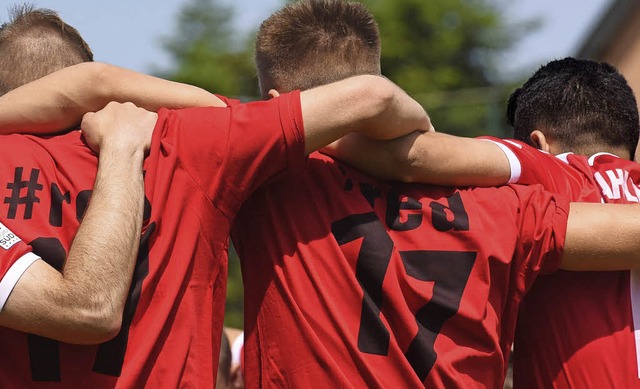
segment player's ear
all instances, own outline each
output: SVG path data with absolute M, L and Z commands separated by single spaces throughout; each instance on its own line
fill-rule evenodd
M 268 93 L 269 97 L 271 98 L 275 98 L 280 96 L 280 94 L 277 90 L 273 89 L 270 89 Z
M 530 139 L 531 143 L 537 147 L 539 149 L 548 153 L 550 152 L 550 146 L 547 141 L 546 137 L 543 132 L 542 132 L 538 130 L 534 130 L 530 135 Z

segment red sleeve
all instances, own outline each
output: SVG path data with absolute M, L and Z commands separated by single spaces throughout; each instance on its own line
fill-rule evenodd
M 0 222 L 0 311 L 1 311 L 12 290 L 20 278 L 32 263 L 40 258 L 32 252 L 29 246 L 25 243 L 14 233 Z
M 553 272 L 559 268 L 563 251 L 567 228 L 569 209 L 569 200 L 566 196 L 556 195 L 544 190 L 539 186 L 523 187 L 517 185 L 512 187 L 519 199 L 520 212 L 517 220 L 521 244 L 516 249 L 516 256 L 520 261 L 520 272 L 525 281 L 525 285 L 530 285 L 537 274 Z
M 181 167 L 187 171 L 220 210 L 230 216 L 236 212 L 241 202 L 245 199 L 259 186 L 286 170 L 303 167 L 305 159 L 304 148 L 304 133 L 299 91 L 295 91 L 270 100 L 239 104 L 232 104 L 228 107 L 191 108 L 182 110 L 171 111 L 167 114 L 161 112 L 156 130 L 163 133 L 159 135 L 162 148 L 167 153 L 174 149 L 179 156 Z
M 237 99 L 228 98 L 228 97 L 216 94 L 214 95 L 217 97 L 229 106 L 233 105 L 237 105 L 241 103 L 241 101 Z
M 567 196 L 573 200 L 579 200 L 583 195 L 584 188 L 591 188 L 587 177 L 569 164 L 563 159 L 552 155 L 516 140 L 507 140 L 490 137 L 482 137 L 481 139 L 490 141 L 498 145 L 505 153 L 510 161 L 511 173 L 510 183 L 527 185 L 540 184 L 547 190 Z

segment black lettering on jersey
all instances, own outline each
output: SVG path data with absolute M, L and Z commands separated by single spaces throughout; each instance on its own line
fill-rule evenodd
M 443 232 L 451 230 L 460 231 L 469 231 L 469 220 L 468 215 L 465 209 L 459 192 L 455 192 L 454 194 L 447 198 L 448 202 L 448 207 L 434 201 L 430 205 L 432 212 L 432 224 L 437 230 Z
M 62 272 L 66 261 L 67 254 L 61 242 L 56 238 L 50 238 L 40 237 L 30 242 L 29 245 L 32 246 L 33 252 L 44 260 L 48 264 L 59 272 Z
M 11 197 L 4 197 L 4 203 L 9 204 L 9 208 L 7 218 L 12 219 L 16 218 L 18 207 L 20 205 L 24 205 L 24 214 L 23 219 L 27 220 L 32 218 L 33 204 L 40 202 L 37 192 L 42 190 L 43 185 L 38 182 L 40 171 L 39 169 L 31 169 L 28 181 L 23 181 L 23 167 L 16 167 L 14 173 L 14 178 L 13 182 L 7 184 L 6 188 L 11 190 Z M 26 193 L 22 195 L 23 189 L 26 189 Z
M 58 227 L 62 226 L 62 207 L 63 203 L 70 204 L 71 200 L 71 196 L 69 191 L 63 194 L 57 184 L 53 183 L 51 185 L 51 207 L 49 215 L 49 222 L 51 226 Z
M 361 193 L 372 207 L 374 207 L 375 199 L 382 198 L 382 193 L 380 189 L 370 184 L 364 183 L 360 183 L 360 189 Z
M 79 192 L 76 198 L 76 217 L 78 221 L 81 221 L 87 209 L 92 192 L 92 190 L 84 190 Z
M 64 203 L 71 204 L 71 193 L 68 191 L 63 194 L 62 191 L 57 184 L 53 183 L 51 185 L 51 206 L 49 216 L 49 222 L 51 226 L 58 227 L 62 226 L 63 208 Z M 76 219 L 80 222 L 87 208 L 92 192 L 91 190 L 82 190 L 76 197 Z
M 28 348 L 31 372 L 33 381 L 48 382 L 58 382 L 61 380 L 59 346 L 58 341 L 37 335 L 28 334 Z M 58 271 L 62 272 L 66 258 L 66 252 L 61 242 L 55 238 L 44 238 L 40 237 L 28 243 L 33 247 L 33 252 Z
M 347 191 L 351 191 L 353 188 L 353 183 L 352 179 L 348 177 L 346 169 L 342 166 L 338 165 L 338 168 L 345 178 L 345 182 L 343 186 L 343 190 Z
M 371 354 L 382 355 L 387 355 L 389 344 L 389 333 L 380 318 L 380 309 L 383 301 L 382 290 L 383 283 L 391 257 L 393 242 L 374 212 L 370 213 L 351 215 L 332 224 L 332 233 L 340 246 L 357 239 L 364 238 L 356 263 L 356 277 L 362 287 L 364 294 L 361 310 L 361 316 L 358 339 L 358 347 L 360 351 Z
M 405 353 L 407 359 L 420 379 L 424 381 L 436 362 L 437 354 L 434 349 L 435 341 L 445 322 L 456 314 L 459 308 L 462 296 L 475 261 L 477 252 L 429 251 L 407 251 L 400 253 L 407 275 L 418 280 L 428 282 L 434 282 L 432 298 L 416 314 L 416 319 L 418 326 L 418 332 Z
M 407 276 L 423 282 L 433 282 L 433 295 L 415 314 L 418 331 L 405 352 L 405 357 L 419 378 L 423 381 L 428 375 L 436 362 L 437 354 L 434 349 L 435 341 L 446 321 L 455 315 L 458 311 L 463 293 L 475 262 L 477 252 L 438 251 L 419 250 L 417 251 L 399 251 Z M 364 353 L 385 356 L 389 353 L 390 332 L 385 326 L 380 316 L 384 298 L 383 284 L 392 256 L 394 243 L 375 213 L 370 213 L 351 215 L 332 223 L 332 232 L 338 244 L 342 245 L 361 238 L 361 245 L 356 262 L 356 277 L 363 290 L 363 297 L 358 337 L 358 350 Z M 455 216 L 460 207 L 453 207 Z
M 422 204 L 413 198 L 402 196 L 404 198 L 401 202 L 401 195 L 395 189 L 391 189 L 387 195 L 386 223 L 389 228 L 396 231 L 406 231 L 418 228 L 421 224 L 423 219 L 422 208 Z M 401 210 L 414 210 L 419 212 L 407 214 L 405 223 L 400 221 L 401 216 L 400 213 Z

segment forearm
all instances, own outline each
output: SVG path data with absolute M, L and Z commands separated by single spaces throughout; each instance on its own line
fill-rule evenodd
M 622 270 L 640 268 L 640 214 L 640 207 L 636 204 L 607 204 L 571 203 L 563 258 L 561 267 L 566 270 L 606 271 L 611 270 Z
M 221 100 L 208 92 L 193 86 L 164 80 L 110 65 L 98 63 L 82 63 L 59 71 L 16 89 L 0 97 L 0 134 L 17 133 L 38 133 L 43 134 L 61 131 L 78 125 L 85 113 L 99 110 L 111 101 L 125 102 L 129 101 L 154 112 L 161 107 L 174 108 L 182 108 L 192 106 L 226 106 Z
M 142 150 L 132 150 L 126 153 L 113 153 L 103 150 L 100 155 L 99 167 L 90 204 L 71 247 L 64 272 L 65 287 L 70 295 L 63 300 L 75 302 L 78 309 L 84 311 L 86 317 L 96 319 L 89 321 L 95 323 L 94 333 L 106 333 L 115 336 L 119 329 L 137 255 L 141 233 L 142 218 L 144 206 L 144 189 L 142 171 L 142 163 L 144 156 Z M 83 292 L 93 297 L 88 300 Z
M 493 143 L 475 139 L 458 137 L 434 132 L 415 132 L 397 139 L 386 141 L 375 140 L 358 134 L 348 134 L 322 151 L 349 164 L 377 178 L 395 180 L 406 182 L 415 182 L 451 186 L 494 186 L 506 184 L 509 180 L 511 171 L 508 159 L 502 150 Z

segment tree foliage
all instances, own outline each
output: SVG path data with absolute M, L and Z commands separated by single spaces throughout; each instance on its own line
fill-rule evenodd
M 178 14 L 175 33 L 163 38 L 163 46 L 173 59 L 174 69 L 160 71 L 160 75 L 171 80 L 196 85 L 214 93 L 235 97 L 246 96 L 254 97 L 258 94 L 257 80 L 252 60 L 250 38 L 234 31 L 233 24 L 234 8 L 217 0 L 189 0 Z
M 382 38 L 382 65 L 383 73 L 423 103 L 439 131 L 468 135 L 476 135 L 487 132 L 491 127 L 499 126 L 507 90 L 498 74 L 501 56 L 525 33 L 535 26 L 531 21 L 515 26 L 509 24 L 501 10 L 506 6 L 497 0 L 458 0 L 436 1 L 412 0 L 365 0 L 365 4 L 369 6 L 378 21 Z

